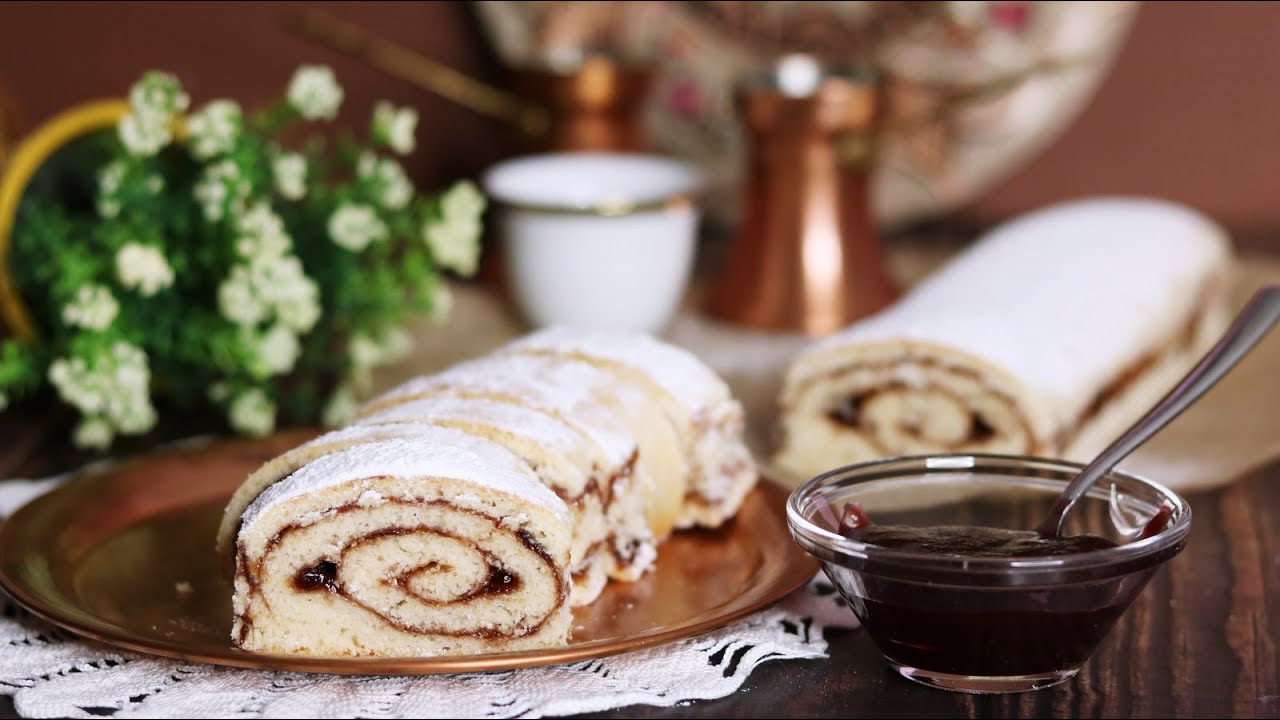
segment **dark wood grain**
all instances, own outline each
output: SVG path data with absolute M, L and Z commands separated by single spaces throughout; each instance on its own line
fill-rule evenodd
M 1194 514 L 1192 537 L 1185 551 L 1158 573 L 1077 677 L 1058 687 L 1034 693 L 1006 696 L 970 696 L 920 687 L 892 673 L 864 632 L 840 630 L 829 632 L 830 656 L 827 660 L 776 662 L 757 669 L 740 691 L 727 698 L 670 708 L 629 707 L 600 715 L 607 717 L 1192 717 L 1280 717 L 1280 463 L 1280 458 L 1221 489 L 1189 494 Z M 48 430 L 32 421 L 15 421 L 12 414 L 0 429 L 0 457 L 10 467 L 52 473 L 84 458 L 48 449 L 48 443 L 31 440 L 27 435 Z M 10 698 L 0 696 L 0 718 L 16 717 Z

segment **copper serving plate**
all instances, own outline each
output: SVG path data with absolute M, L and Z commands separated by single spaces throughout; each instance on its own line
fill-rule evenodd
M 696 636 L 760 610 L 800 587 L 817 571 L 817 562 L 791 542 L 783 510 L 788 490 L 764 481 L 747 499 L 736 519 L 716 531 L 681 531 L 661 546 L 655 570 L 636 583 L 611 583 L 595 603 L 576 610 L 573 639 L 568 646 L 533 651 L 429 658 L 320 658 L 259 654 L 240 650 L 230 643 L 231 585 L 218 568 L 212 545 L 223 506 L 248 471 L 311 436 L 295 431 L 263 440 L 223 440 L 161 451 L 102 470 L 85 472 L 16 512 L 0 529 L 0 585 L 32 612 L 74 633 L 132 650 L 184 660 L 239 667 L 344 674 L 431 674 L 514 669 L 596 658 Z

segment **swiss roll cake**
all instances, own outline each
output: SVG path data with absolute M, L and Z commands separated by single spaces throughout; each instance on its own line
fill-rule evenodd
M 235 641 L 249 650 L 320 655 L 424 655 L 481 653 L 561 645 L 569 640 L 571 609 L 594 601 L 610 581 L 634 582 L 654 566 L 660 543 L 679 527 L 717 527 L 734 516 L 757 479 L 754 464 L 741 438 L 743 412 L 722 381 L 690 354 L 645 336 L 558 329 L 522 339 L 489 354 L 407 382 L 366 403 L 349 426 L 316 438 L 274 459 L 249 476 L 226 508 L 217 547 L 235 571 Z
M 1215 341 L 1228 321 L 1229 242 L 1222 228 L 1192 209 L 1163 201 L 1114 198 L 1070 202 L 1034 212 L 996 228 L 887 309 L 814 344 L 795 358 L 787 370 L 780 400 L 780 442 L 774 465 L 799 480 L 847 464 L 885 457 L 956 452 L 985 452 L 1087 459 L 1101 449 L 1168 390 Z

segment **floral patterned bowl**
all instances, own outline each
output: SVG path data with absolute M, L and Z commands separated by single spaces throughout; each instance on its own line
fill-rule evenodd
M 645 118 L 654 148 L 692 159 L 707 173 L 712 192 L 707 209 L 713 214 L 733 218 L 744 156 L 732 100 L 738 81 L 787 52 L 810 52 L 832 63 L 872 64 L 879 69 L 893 132 L 881 150 L 873 190 L 875 213 L 881 224 L 898 224 L 945 212 L 974 199 L 1043 149 L 1085 105 L 1126 33 L 1138 6 L 1133 2 L 1066 3 L 1048 2 L 738 2 L 476 2 L 482 23 L 499 54 L 511 66 L 571 64 L 591 51 L 658 62 L 661 72 Z

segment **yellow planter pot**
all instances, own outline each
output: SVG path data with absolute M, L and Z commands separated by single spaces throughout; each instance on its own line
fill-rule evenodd
M 131 110 L 128 102 L 122 99 L 104 99 L 75 106 L 55 116 L 37 128 L 16 147 L 0 178 L 0 325 L 11 335 L 28 342 L 35 338 L 35 329 L 28 312 L 17 292 L 8 259 L 15 219 L 23 194 L 36 171 L 60 148 L 72 140 L 94 132 L 113 127 Z

